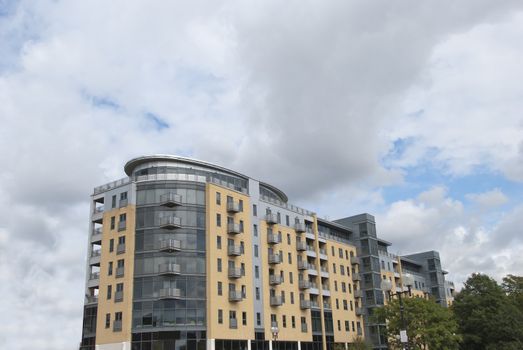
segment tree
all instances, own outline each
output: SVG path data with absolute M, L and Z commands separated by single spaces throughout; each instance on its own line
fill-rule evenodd
M 462 348 L 468 350 L 515 349 L 523 349 L 523 312 L 510 293 L 516 293 L 517 278 L 510 278 L 506 280 L 505 290 L 493 279 L 486 275 L 480 274 L 473 274 L 465 283 L 463 289 L 459 292 L 454 301 L 453 308 L 463 339 Z
M 513 302 L 515 302 L 520 309 L 523 310 L 523 277 L 510 274 L 503 278 L 502 287 L 506 294 L 511 298 Z
M 457 334 L 458 326 L 450 310 L 441 306 L 434 301 L 421 298 L 403 298 L 404 310 L 404 317 L 406 325 L 410 349 L 424 349 L 437 350 L 444 349 L 453 350 L 459 348 L 460 336 Z M 399 300 L 393 300 L 385 306 L 375 310 L 374 315 L 377 322 L 387 323 L 386 334 L 391 349 L 403 349 L 402 345 L 399 339 L 400 330 L 403 329 L 401 321 Z
M 358 337 L 354 339 L 354 341 L 348 344 L 348 349 L 351 350 L 371 350 L 372 348 L 369 344 L 365 342 L 365 340 L 360 337 Z M 337 343 L 336 343 L 332 345 L 332 350 L 345 350 L 345 344 Z

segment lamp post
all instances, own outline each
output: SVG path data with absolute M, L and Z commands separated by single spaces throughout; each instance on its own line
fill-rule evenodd
M 403 295 L 412 296 L 411 289 L 414 282 L 414 278 L 409 274 L 404 274 L 402 277 L 403 281 L 403 285 L 407 287 L 407 291 L 404 291 L 402 287 L 400 291 L 392 292 L 392 285 L 391 281 L 385 279 L 381 281 L 381 289 L 388 293 L 388 300 L 391 300 L 394 295 L 398 298 L 400 306 L 400 316 L 401 328 L 399 336 L 400 336 L 400 341 L 403 345 L 403 349 L 409 350 L 408 344 L 407 327 L 404 315 Z

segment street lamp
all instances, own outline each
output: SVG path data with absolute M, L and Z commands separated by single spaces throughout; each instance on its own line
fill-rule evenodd
M 388 293 L 388 300 L 391 300 L 393 296 L 397 296 L 399 301 L 400 307 L 400 317 L 401 323 L 400 338 L 400 342 L 403 344 L 404 348 L 408 350 L 408 343 L 407 328 L 404 316 L 403 294 L 410 296 L 412 295 L 411 290 L 414 280 L 413 276 L 409 274 L 402 275 L 403 285 L 407 287 L 408 291 L 404 291 L 401 287 L 401 291 L 392 292 L 392 282 L 388 280 L 384 279 L 381 282 L 381 289 Z

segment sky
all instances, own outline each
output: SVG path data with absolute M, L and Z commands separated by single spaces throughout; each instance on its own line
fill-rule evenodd
M 401 254 L 438 249 L 449 278 L 459 285 L 473 272 L 484 272 L 499 280 L 507 274 L 523 274 L 523 2 L 475 0 L 329 1 L 128 1 L 0 0 L 0 163 L 0 349 L 74 349 L 80 342 L 90 198 L 94 187 L 124 176 L 123 165 L 132 157 L 158 153 L 192 157 L 221 165 L 274 185 L 286 192 L 292 203 L 311 210 L 330 220 L 365 212 L 375 215 L 379 236 L 394 243 L 390 251 Z

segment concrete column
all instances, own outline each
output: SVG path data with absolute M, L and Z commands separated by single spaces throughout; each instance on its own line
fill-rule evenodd
M 298 350 L 301 350 L 301 341 L 298 341 Z
M 249 340 L 251 339 L 247 340 L 247 350 L 251 350 L 251 340 Z
M 206 349 L 209 350 L 215 350 L 215 339 L 207 339 Z
M 269 350 L 273 350 L 272 344 L 272 340 L 269 340 Z

